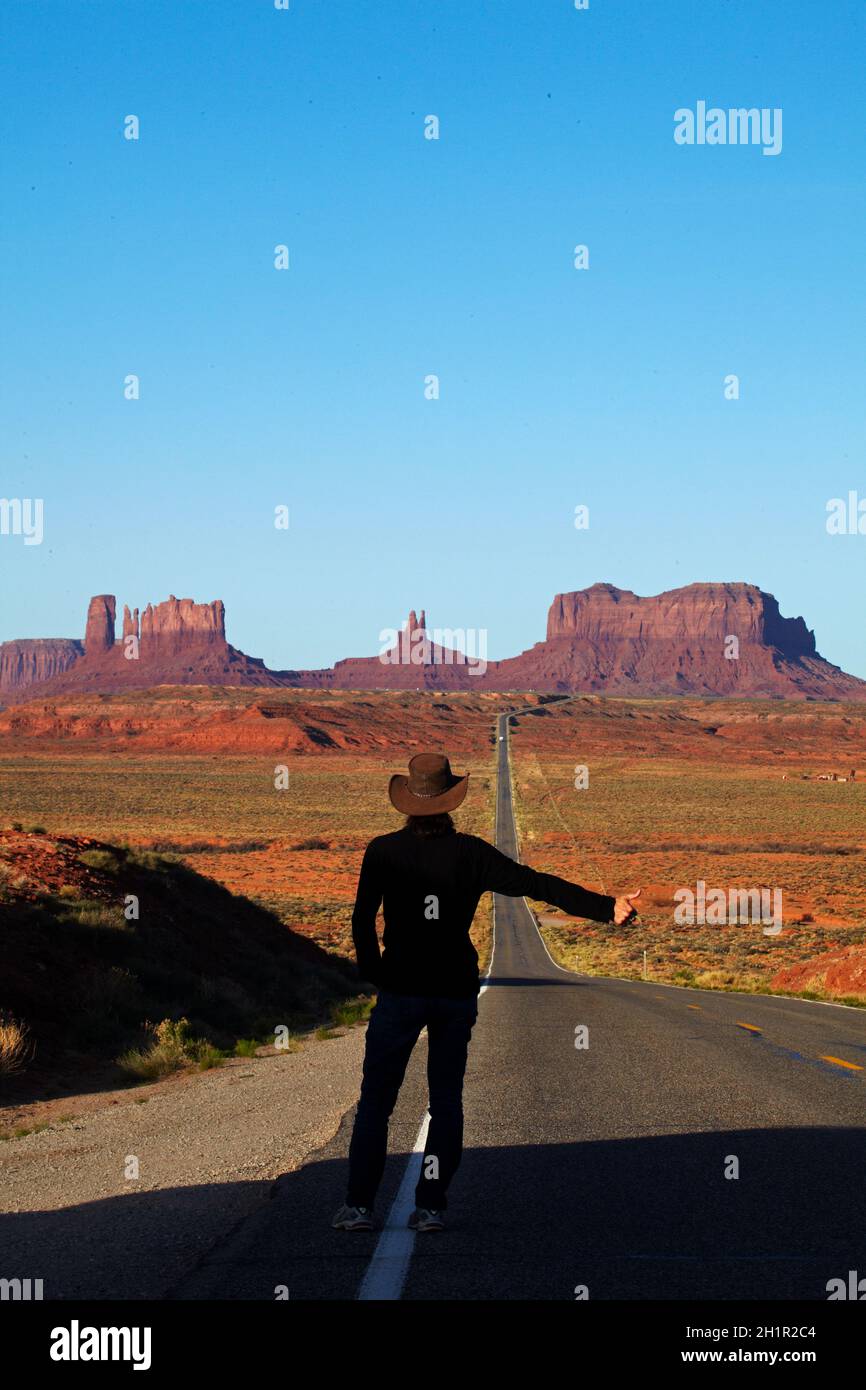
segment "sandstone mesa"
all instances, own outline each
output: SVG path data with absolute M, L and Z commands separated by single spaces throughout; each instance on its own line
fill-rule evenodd
M 231 645 L 226 638 L 224 604 L 171 597 L 142 611 L 124 606 L 121 636 L 116 637 L 116 597 L 98 594 L 89 601 L 84 638 L 21 639 L 0 644 L 0 697 L 6 703 L 66 694 L 113 693 L 159 685 L 209 685 L 348 690 L 528 691 L 649 696 L 693 695 L 866 701 L 866 682 L 848 674 L 818 654 L 814 635 L 802 618 L 783 618 L 776 599 L 753 584 L 739 583 L 697 583 L 645 598 L 605 582 L 555 597 L 549 609 L 545 639 L 513 658 L 479 662 L 464 631 L 428 631 L 425 613 L 411 612 L 401 631 L 378 655 L 345 658 L 326 669 L 275 671 Z

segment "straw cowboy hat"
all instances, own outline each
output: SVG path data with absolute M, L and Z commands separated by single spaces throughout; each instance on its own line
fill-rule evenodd
M 389 787 L 389 797 L 396 809 L 406 815 L 421 816 L 439 814 L 452 811 L 463 801 L 467 791 L 469 773 L 459 778 L 452 773 L 448 758 L 441 754 L 423 753 L 412 757 L 408 764 L 409 775 L 396 774 L 391 777 Z

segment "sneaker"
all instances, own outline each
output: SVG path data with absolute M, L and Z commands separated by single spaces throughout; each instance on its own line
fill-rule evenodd
M 373 1227 L 372 1210 L 365 1207 L 356 1207 L 344 1204 L 336 1213 L 331 1224 L 334 1229 L 340 1229 L 350 1231 L 372 1231 Z
M 444 1215 L 441 1211 L 422 1208 L 415 1208 L 409 1219 L 409 1227 L 418 1232 L 432 1232 L 444 1230 Z

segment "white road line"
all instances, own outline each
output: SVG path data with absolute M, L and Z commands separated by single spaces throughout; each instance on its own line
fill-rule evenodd
M 385 1225 L 357 1295 L 358 1300 L 393 1301 L 400 1299 L 408 1271 L 414 1245 L 415 1233 L 407 1227 L 408 1219 L 415 1206 L 414 1194 L 421 1170 L 430 1117 L 428 1112 L 422 1121 L 397 1194 L 389 1212 Z

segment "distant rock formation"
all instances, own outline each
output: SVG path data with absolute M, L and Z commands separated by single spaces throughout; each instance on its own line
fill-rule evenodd
M 511 679 L 518 675 L 536 689 L 645 694 L 783 695 L 833 699 L 866 699 L 866 684 L 834 667 L 817 654 L 814 635 L 801 618 L 782 618 L 776 598 L 753 585 L 741 583 L 696 584 L 644 598 L 609 584 L 596 584 L 585 590 L 556 596 L 549 610 L 546 641 L 499 666 L 499 674 Z
M 172 597 L 139 613 L 124 606 L 122 640 L 115 642 L 115 596 L 101 594 L 90 601 L 84 644 L 69 640 L 0 643 L 0 690 L 7 702 L 74 692 L 109 692 L 164 684 L 292 687 L 317 689 L 522 691 L 657 696 L 677 694 L 866 701 L 866 682 L 842 672 L 817 653 L 814 635 L 801 618 L 782 618 L 775 597 L 746 583 L 699 583 L 646 598 L 601 582 L 583 590 L 557 595 L 549 609 L 546 638 L 518 656 L 489 663 L 467 632 L 428 631 L 425 611 L 411 611 L 402 629 L 374 656 L 347 658 L 326 669 L 274 671 L 227 643 L 223 602 L 200 603 Z
M 124 604 L 121 640 L 115 640 L 116 602 L 114 595 L 97 595 L 89 601 L 84 642 L 68 639 L 20 641 L 0 644 L 0 694 L 8 704 L 37 695 L 47 697 L 69 693 L 111 692 L 167 684 L 178 685 L 201 684 L 251 686 L 277 686 L 287 684 L 280 673 L 270 672 L 261 661 L 241 653 L 225 640 L 225 607 L 220 599 L 207 604 L 174 597 L 156 605 L 148 604 L 141 615 Z
M 438 633 L 430 634 L 427 629 L 425 611 L 421 610 L 420 617 L 411 609 L 407 619 L 390 644 L 386 644 L 375 657 L 351 657 L 337 661 L 334 667 L 320 671 L 292 671 L 281 673 L 286 685 L 354 689 L 388 688 L 393 689 L 449 689 L 449 678 L 443 672 L 443 668 L 459 668 L 450 678 L 457 682 L 453 688 L 469 688 L 473 682 L 467 680 L 470 661 L 463 651 L 434 640 Z
M 128 606 L 124 604 L 122 635 L 124 639 L 131 636 L 139 638 L 139 611 L 137 607 L 131 613 Z
M 115 640 L 116 602 L 114 595 L 100 595 L 92 598 L 89 605 L 86 622 L 84 645 L 86 655 L 95 656 L 113 648 Z
M 227 645 L 225 637 L 225 610 L 222 600 L 200 604 L 190 599 L 178 599 L 172 594 L 168 600 L 155 606 L 148 604 L 141 616 L 140 633 L 142 648 L 150 655 L 175 653 L 189 647 L 201 645 L 218 647 Z
M 427 642 L 429 660 L 417 665 L 402 659 L 396 665 L 379 658 L 359 658 L 338 662 L 331 670 L 287 672 L 291 685 L 352 689 L 394 688 L 415 689 L 526 691 L 545 693 L 603 693 L 651 697 L 684 694 L 866 701 L 866 682 L 845 673 L 818 655 L 814 636 L 801 618 L 782 618 L 775 597 L 746 583 L 699 583 L 645 598 L 603 582 L 583 590 L 557 595 L 549 609 L 546 638 L 518 656 L 486 664 L 485 668 L 443 645 Z M 427 624 L 410 613 L 404 634 Z
M 782 619 L 776 598 L 746 584 L 697 584 L 645 598 L 600 582 L 583 591 L 556 595 L 548 614 L 547 641 L 566 637 L 604 644 L 625 640 L 640 642 L 722 642 L 730 635 L 736 635 L 740 642 L 774 647 L 792 659 L 816 654 L 814 634 L 808 630 L 802 618 Z
M 24 639 L 8 641 L 0 645 L 0 695 L 6 696 L 66 672 L 85 652 L 81 640 L 59 638 L 54 639 Z

